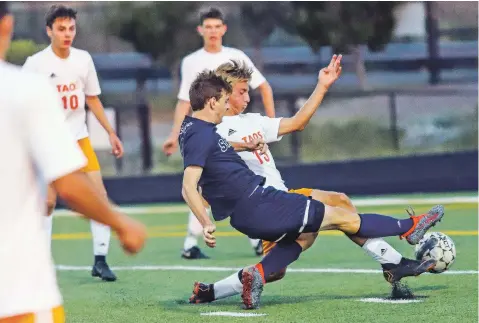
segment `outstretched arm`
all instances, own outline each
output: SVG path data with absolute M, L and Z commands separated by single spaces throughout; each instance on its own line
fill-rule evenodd
M 318 82 L 315 89 L 309 98 L 303 106 L 293 117 L 287 118 L 283 118 L 280 123 L 278 131 L 278 136 L 280 136 L 297 131 L 302 131 L 307 125 L 314 114 L 317 110 L 329 88 L 339 77 L 341 73 L 341 60 L 342 56 L 333 55 L 333 56 L 328 67 L 321 69 L 318 76 Z

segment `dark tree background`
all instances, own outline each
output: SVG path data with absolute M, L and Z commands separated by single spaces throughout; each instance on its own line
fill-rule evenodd
M 366 45 L 372 51 L 380 51 L 390 42 L 395 24 L 393 9 L 400 3 L 394 2 L 371 1 L 367 2 L 318 2 L 290 2 L 292 10 L 290 17 L 292 32 L 295 32 L 309 44 L 313 51 L 317 52 L 322 46 L 332 46 L 335 52 L 340 52 L 352 55 L 355 69 L 361 88 L 366 87 L 366 73 L 363 59 L 360 50 L 360 45 Z
M 198 18 L 199 2 L 144 2 L 140 3 L 122 2 L 116 6 L 116 14 L 114 14 L 108 24 L 110 31 L 120 38 L 131 43 L 138 52 L 149 54 L 154 60 L 159 61 L 165 66 L 169 68 L 176 86 L 179 86 L 179 67 L 183 56 L 201 47 L 201 38 L 196 32 L 196 28 L 199 23 Z

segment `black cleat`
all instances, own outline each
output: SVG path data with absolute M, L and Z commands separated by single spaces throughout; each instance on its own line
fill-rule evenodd
M 207 284 L 199 282 L 195 282 L 194 284 L 193 293 L 191 297 L 189 299 L 189 304 L 209 303 L 214 301 L 215 300 L 213 284 Z
M 432 269 L 436 264 L 436 260 L 431 259 L 424 261 L 419 261 L 406 258 L 403 257 L 399 264 L 383 264 L 383 273 L 384 277 L 389 283 L 393 284 L 400 281 L 403 277 L 417 276 Z
M 112 282 L 117 280 L 117 279 L 116 275 L 112 272 L 108 265 L 105 261 L 99 261 L 94 264 L 91 274 L 94 277 L 99 277 L 104 281 Z
M 263 245 L 262 240 L 259 240 L 257 245 L 253 248 L 256 255 L 257 256 L 262 256 L 263 254 Z
M 187 250 L 183 250 L 182 254 L 181 255 L 182 258 L 190 260 L 197 259 L 209 259 L 211 258 L 204 254 L 198 246 L 195 246 Z

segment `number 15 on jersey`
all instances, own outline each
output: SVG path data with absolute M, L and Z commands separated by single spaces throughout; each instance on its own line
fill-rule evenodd
M 261 165 L 262 164 L 265 162 L 269 162 L 270 160 L 270 158 L 267 153 L 262 154 L 257 150 L 251 152 L 256 156 L 256 157 Z M 247 137 L 243 137 L 242 140 L 247 143 L 248 143 L 248 138 L 250 143 L 253 139 L 256 139 L 263 138 L 263 137 L 260 132 L 257 133 L 252 133 L 254 134 Z

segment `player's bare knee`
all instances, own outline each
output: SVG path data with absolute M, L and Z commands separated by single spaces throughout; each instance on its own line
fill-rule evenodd
M 286 274 L 286 268 L 283 269 L 277 272 L 272 273 L 266 277 L 265 278 L 266 283 L 271 283 L 283 279 Z
M 345 221 L 340 224 L 338 229 L 348 234 L 354 234 L 358 232 L 360 227 L 361 221 L 361 220 L 358 214 L 354 212 L 349 211 L 345 211 L 344 217 Z
M 344 193 L 337 193 L 337 197 L 341 205 L 342 204 L 350 204 L 350 200 L 348 196 Z
M 338 193 L 338 198 L 340 202 L 340 205 L 349 210 L 356 212 L 356 208 L 353 204 L 351 200 L 347 194 L 343 193 Z
M 325 205 L 325 211 L 323 221 L 320 228 L 320 231 L 333 230 L 339 230 L 348 234 L 355 234 L 359 229 L 360 223 L 360 219 L 358 214 L 349 210 L 339 207 Z

